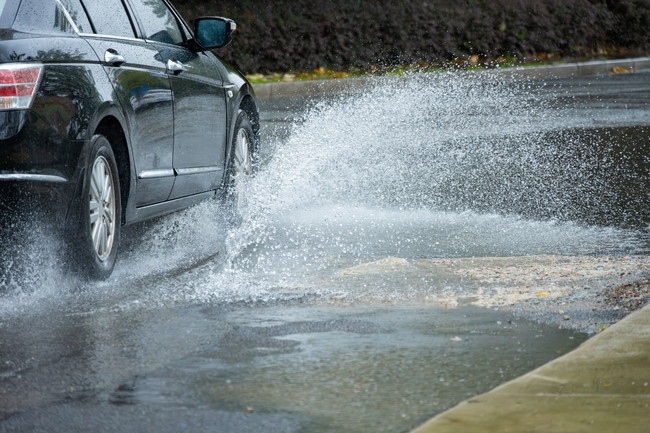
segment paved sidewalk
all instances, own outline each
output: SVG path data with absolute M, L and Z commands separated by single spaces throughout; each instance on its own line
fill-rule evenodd
M 472 398 L 437 416 L 412 433 L 586 433 L 650 433 L 650 304 L 593 337 L 571 352 L 521 377 L 496 388 L 488 393 Z

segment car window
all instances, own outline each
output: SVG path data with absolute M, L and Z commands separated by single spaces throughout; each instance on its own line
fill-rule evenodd
M 83 4 L 89 16 L 96 34 L 134 38 L 134 33 L 132 24 L 121 0 L 83 0 Z
M 74 29 L 64 12 L 57 2 L 50 0 L 23 0 L 20 5 L 13 24 L 12 28 L 18 31 L 30 33 L 43 33 L 47 34 L 54 33 L 74 33 Z
M 154 41 L 171 44 L 178 44 L 184 41 L 184 35 L 175 16 L 172 12 L 162 0 L 130 0 L 136 12 L 141 25 L 143 28 L 145 38 Z
M 92 27 L 80 0 L 59 0 L 60 2 L 65 8 L 77 27 L 80 33 L 92 33 Z
M 21 0 L 0 0 L 0 28 L 10 28 L 14 21 L 17 10 Z

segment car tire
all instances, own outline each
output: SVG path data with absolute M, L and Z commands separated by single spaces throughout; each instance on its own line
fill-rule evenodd
M 254 131 L 248 114 L 244 110 L 239 110 L 235 124 L 230 154 L 230 158 L 224 184 L 224 194 L 226 202 L 237 208 L 244 206 L 246 202 L 246 197 L 244 187 L 247 178 L 251 177 L 254 173 L 256 166 L 257 137 Z
M 121 225 L 121 202 L 120 187 L 117 164 L 109 141 L 104 135 L 95 135 L 92 139 L 84 172 L 79 200 L 79 212 L 77 220 L 79 229 L 74 237 L 73 250 L 73 255 L 79 258 L 77 265 L 83 277 L 93 280 L 102 280 L 108 278 L 113 270 L 117 256 Z

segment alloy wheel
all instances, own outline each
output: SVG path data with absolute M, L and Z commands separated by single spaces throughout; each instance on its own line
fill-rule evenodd
M 243 186 L 244 180 L 253 174 L 253 167 L 251 151 L 251 140 L 247 131 L 245 128 L 240 128 L 237 133 L 235 145 L 232 172 L 232 178 L 233 192 L 235 195 L 236 203 L 239 205 L 243 204 L 244 199 Z
M 115 188 L 113 182 L 113 178 L 110 166 L 107 160 L 102 156 L 98 156 L 93 165 L 90 180 L 90 195 L 89 203 L 90 211 L 90 233 L 94 251 L 100 261 L 104 261 L 108 259 L 112 251 L 115 235 L 115 226 L 116 222 L 115 217 Z

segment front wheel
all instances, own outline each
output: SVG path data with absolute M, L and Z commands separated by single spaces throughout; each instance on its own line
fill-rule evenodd
M 240 207 L 245 204 L 246 197 L 245 190 L 245 185 L 247 181 L 253 174 L 255 166 L 255 162 L 256 142 L 257 138 L 254 132 L 249 118 L 246 112 L 240 110 L 237 117 L 231 146 L 230 159 L 224 185 L 226 200 L 236 206 Z
M 80 199 L 79 230 L 75 237 L 74 247 L 80 260 L 78 264 L 83 275 L 91 279 L 105 279 L 110 276 L 116 261 L 121 224 L 121 208 L 120 189 L 117 164 L 110 143 L 104 135 L 95 135 L 92 140 L 89 155 L 84 173 Z

